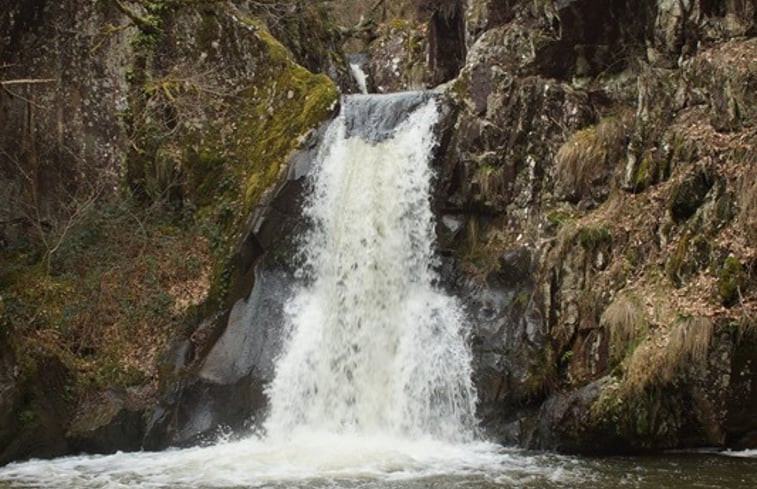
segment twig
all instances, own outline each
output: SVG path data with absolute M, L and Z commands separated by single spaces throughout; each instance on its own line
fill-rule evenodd
M 38 84 L 51 83 L 57 81 L 56 79 L 15 79 L 11 80 L 0 81 L 0 85 L 6 86 L 8 85 L 31 84 Z
M 38 109 L 44 109 L 44 107 L 21 95 L 15 92 L 11 91 L 8 87 L 4 85 L 0 85 L 0 89 L 4 92 L 8 94 L 12 98 L 17 98 L 21 100 Z
M 47 272 L 49 273 L 51 269 L 52 259 L 53 255 L 60 247 L 64 241 L 67 234 L 74 225 L 79 221 L 79 217 L 88 210 L 101 194 L 103 188 L 100 188 L 97 192 L 92 195 L 81 205 L 76 204 L 75 209 L 69 217 L 62 231 L 58 237 L 56 244 L 51 248 L 48 249 L 47 253 L 46 262 Z

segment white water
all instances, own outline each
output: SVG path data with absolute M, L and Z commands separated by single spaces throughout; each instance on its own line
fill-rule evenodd
M 362 68 L 359 63 L 349 63 L 350 70 L 362 94 L 367 94 L 368 90 L 367 86 L 368 76 Z
M 434 221 L 430 206 L 431 172 L 429 158 L 435 141 L 432 129 L 439 116 L 435 101 L 429 100 L 398 128 L 392 138 L 374 144 L 357 137 L 347 137 L 344 116 L 330 126 L 315 174 L 313 192 L 305 213 L 314 225 L 304 245 L 310 285 L 303 287 L 289 305 L 292 328 L 291 340 L 277 366 L 276 378 L 270 387 L 271 414 L 266 426 L 269 436 L 280 437 L 302 429 L 365 435 L 378 434 L 411 437 L 433 436 L 444 441 L 472 441 L 476 395 L 471 384 L 471 358 L 465 342 L 463 313 L 456 300 L 433 287 L 436 276 L 433 270 Z
M 466 344 L 464 317 L 456 300 L 434 287 L 434 224 L 430 204 L 430 154 L 435 143 L 433 129 L 439 116 L 436 101 L 430 98 L 381 142 L 369 142 L 356 135 L 349 136 L 345 115 L 338 118 L 328 130 L 314 169 L 312 192 L 304 213 L 313 225 L 303 242 L 305 265 L 301 278 L 304 284 L 288 304 L 289 338 L 268 391 L 272 410 L 264 427 L 265 435 L 203 447 L 172 451 L 68 458 L 12 464 L 0 470 L 0 479 L 40 487 L 116 488 L 127 487 L 228 487 L 274 485 L 305 481 L 308 486 L 324 480 L 403 480 L 448 475 L 503 473 L 506 469 L 529 475 L 540 471 L 523 457 L 512 457 L 494 445 L 476 440 L 474 412 L 476 397 L 471 382 L 471 359 Z M 354 124 L 376 127 L 378 121 L 361 121 L 359 106 Z M 371 101 L 376 107 L 377 99 L 355 97 L 352 102 Z
M 344 116 L 333 123 L 315 169 L 313 191 L 306 213 L 316 226 L 304 240 L 305 257 L 304 286 L 292 299 L 288 312 L 291 324 L 290 341 L 278 363 L 277 375 L 269 390 L 273 410 L 265 426 L 267 434 L 203 447 L 159 452 L 70 457 L 47 461 L 33 460 L 0 468 L 0 487 L 81 489 L 340 488 L 383 489 L 467 488 L 676 489 L 688 488 L 753 489 L 757 468 L 750 459 L 755 451 L 725 452 L 716 462 L 701 455 L 592 460 L 525 454 L 476 439 L 473 427 L 474 392 L 470 384 L 470 360 L 465 344 L 464 321 L 456 301 L 434 288 L 433 255 L 433 224 L 429 207 L 429 151 L 434 143 L 431 129 L 438 115 L 433 100 L 426 103 L 394 131 L 393 136 L 374 145 L 349 134 Z M 366 121 L 368 127 L 379 128 L 375 121 Z

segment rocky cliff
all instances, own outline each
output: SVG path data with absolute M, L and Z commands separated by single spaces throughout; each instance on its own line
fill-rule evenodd
M 750 2 L 601 1 L 472 1 L 464 2 L 418 2 L 413 16 L 386 21 L 363 49 L 372 56 L 368 64 L 377 91 L 398 90 L 444 82 L 441 88 L 458 107 L 458 115 L 443 150 L 437 199 L 441 248 L 446 254 L 450 286 L 467 299 L 473 325 L 480 414 L 489 433 L 505 443 L 567 451 L 613 453 L 700 446 L 754 447 L 757 421 L 750 413 L 756 408 L 755 293 L 755 188 L 756 170 L 755 89 L 757 66 L 754 5 Z M 434 46 L 442 46 L 449 66 L 440 71 Z
M 441 131 L 435 201 L 445 284 L 465 299 L 471 321 L 480 417 L 489 434 L 504 443 L 572 452 L 614 453 L 702 446 L 757 447 L 757 283 L 757 168 L 755 7 L 751 1 L 502 0 L 370 2 L 233 2 L 177 0 L 102 0 L 63 7 L 47 0 L 3 1 L 0 27 L 0 193 L 7 204 L 0 208 L 0 443 L 0 463 L 17 458 L 195 443 L 225 427 L 246 430 L 265 409 L 263 390 L 277 346 L 276 326 L 269 322 L 242 328 L 255 307 L 267 311 L 285 285 L 279 275 L 291 265 L 290 235 L 296 231 L 300 183 L 318 126 L 332 115 L 339 91 L 352 91 L 340 45 L 367 54 L 372 89 L 383 92 L 439 86 L 452 108 Z
M 311 2 L 291 2 L 286 11 L 214 1 L 87 1 L 62 3 L 2 1 L 0 60 L 0 191 L 4 203 L 0 212 L 0 366 L 0 463 L 20 457 L 60 455 L 72 451 L 109 451 L 140 448 L 155 407 L 188 377 L 197 380 L 196 368 L 226 324 L 232 304 L 249 293 L 254 265 L 269 244 L 264 217 L 278 184 L 287 179 L 289 158 L 335 109 L 339 90 L 333 81 L 346 72 L 335 32 L 325 10 Z M 158 445 L 178 441 L 164 422 Z M 289 49 L 270 34 L 268 24 L 285 33 Z M 225 382 L 208 380 L 200 388 L 210 391 Z M 205 430 L 199 426 L 190 435 L 198 436 Z
M 444 243 L 457 267 L 456 287 L 468 300 L 474 320 L 477 381 L 484 425 L 503 442 L 574 452 L 626 452 L 698 446 L 755 446 L 757 419 L 748 413 L 757 407 L 757 378 L 755 342 L 755 202 L 757 45 L 754 6 L 751 2 L 581 1 L 469 2 L 466 15 L 468 55 L 460 73 L 445 89 L 461 108 L 442 167 L 439 209 L 449 239 Z

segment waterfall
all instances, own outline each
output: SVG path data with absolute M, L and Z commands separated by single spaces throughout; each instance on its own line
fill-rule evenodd
M 439 289 L 434 250 L 434 217 L 431 210 L 432 158 L 441 111 L 435 94 L 418 92 L 388 95 L 356 95 L 343 98 L 340 116 L 328 127 L 313 165 L 303 216 L 310 230 L 301 235 L 299 263 L 303 263 L 294 284 L 280 290 L 293 290 L 284 307 L 285 346 L 276 361 L 273 379 L 267 389 L 271 408 L 262 433 L 186 449 L 27 461 L 0 468 L 0 487 L 29 488 L 34 487 L 208 489 L 248 487 L 287 488 L 418 488 L 417 481 L 441 478 L 452 487 L 470 487 L 469 480 L 479 485 L 498 477 L 540 478 L 552 471 L 531 457 L 510 455 L 500 447 L 475 437 L 475 393 L 471 379 L 471 359 L 467 344 L 465 318 L 458 300 Z M 253 317 L 268 308 L 250 308 L 249 322 L 272 318 Z M 232 351 L 254 352 L 244 345 Z
M 302 285 L 286 307 L 291 336 L 277 365 L 275 378 L 268 390 L 272 410 L 265 429 L 272 436 L 284 436 L 300 429 L 363 434 L 389 433 L 399 436 L 432 436 L 451 441 L 470 440 L 474 424 L 475 393 L 471 381 L 471 361 L 465 338 L 464 318 L 457 300 L 438 289 L 434 263 L 434 219 L 431 210 L 431 154 L 436 143 L 434 128 L 440 118 L 436 98 L 420 92 L 385 96 L 349 96 L 344 99 L 342 114 L 330 125 L 316 161 L 311 193 L 304 212 L 312 227 L 301 243 L 305 265 Z
M 367 84 L 368 80 L 368 74 L 363 70 L 360 61 L 349 61 L 349 65 L 351 73 L 357 84 L 362 94 L 367 94 L 368 92 Z

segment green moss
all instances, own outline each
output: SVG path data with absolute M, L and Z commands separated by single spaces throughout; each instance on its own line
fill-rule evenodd
M 212 276 L 211 303 L 221 302 L 235 279 L 232 256 L 252 212 L 264 196 L 280 179 L 283 168 L 292 152 L 299 148 L 306 135 L 331 115 L 339 96 L 338 88 L 326 75 L 315 75 L 293 62 L 291 55 L 256 19 L 244 17 L 240 20 L 252 28 L 259 47 L 256 62 L 260 69 L 247 87 L 226 102 L 230 108 L 217 115 L 203 131 L 188 134 L 180 146 L 185 149 L 182 164 L 187 189 L 186 194 L 200 225 L 210 242 L 214 257 Z
M 563 210 L 557 210 L 550 212 L 547 216 L 547 221 L 553 226 L 557 228 L 561 227 L 565 223 L 571 219 L 571 214 Z
M 666 268 L 668 277 L 672 283 L 678 287 L 682 286 L 682 280 L 680 274 L 681 269 L 688 252 L 688 249 L 690 237 L 689 233 L 684 233 L 677 245 L 675 251 Z
M 682 235 L 678 243 L 674 252 L 666 264 L 666 272 L 670 281 L 677 287 L 681 287 L 687 279 L 709 266 L 711 254 L 711 247 L 709 241 L 705 236 L 692 234 L 689 230 Z
M 651 158 L 647 155 L 645 155 L 640 163 L 636 173 L 635 182 L 635 186 L 636 190 L 640 190 L 648 186 L 651 182 L 651 172 L 652 162 Z
M 279 98 L 264 98 L 254 105 L 246 107 L 258 117 L 248 119 L 242 122 L 241 129 L 243 133 L 259 135 L 240 149 L 246 161 L 247 178 L 245 184 L 244 198 L 247 206 L 258 202 L 263 192 L 271 186 L 278 178 L 281 167 L 290 153 L 300 145 L 299 138 L 328 117 L 331 107 L 338 97 L 338 92 L 333 83 L 324 75 L 313 75 L 298 65 L 281 73 L 275 83 L 276 89 L 280 91 Z
M 527 291 L 523 290 L 519 292 L 518 293 L 513 300 L 514 304 L 515 304 L 519 306 L 527 306 L 531 299 L 531 294 Z
M 586 250 L 596 250 L 602 246 L 611 243 L 612 237 L 609 231 L 603 227 L 590 227 L 581 229 L 578 234 L 578 241 Z
M 390 27 L 395 30 L 404 30 L 407 26 L 408 28 L 408 22 L 406 19 L 398 18 L 394 18 L 389 21 L 389 23 Z
M 734 257 L 727 257 L 719 274 L 718 288 L 721 301 L 725 307 L 730 307 L 735 305 L 740 301 L 743 290 L 746 284 L 747 277 L 744 269 L 739 260 Z

